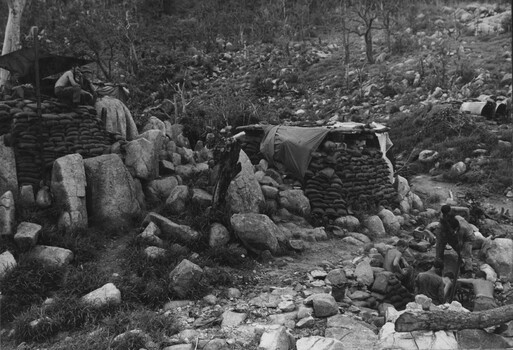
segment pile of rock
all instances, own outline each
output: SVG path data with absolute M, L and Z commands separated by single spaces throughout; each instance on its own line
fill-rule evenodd
M 310 200 L 313 214 L 320 216 L 327 216 L 332 218 L 348 214 L 348 209 L 362 210 L 377 207 L 378 205 L 391 206 L 397 193 L 390 181 L 390 175 L 388 166 L 379 150 L 370 148 L 361 150 L 355 149 L 345 149 L 338 147 L 331 152 L 325 148 L 322 152 L 313 152 L 310 165 L 305 175 L 305 193 Z

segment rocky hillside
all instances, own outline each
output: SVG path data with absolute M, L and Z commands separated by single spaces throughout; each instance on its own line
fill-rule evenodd
M 504 13 L 495 6 L 471 5 L 461 8 L 444 7 L 428 21 L 422 14 L 416 20 L 430 22 L 422 33 L 405 30 L 401 55 L 378 54 L 374 66 L 360 61 L 344 68 L 340 41 L 333 35 L 302 42 L 249 45 L 241 48 L 220 39 L 216 55 L 192 50 L 182 79 L 177 80 L 175 99 L 160 100 L 158 91 L 150 97 L 143 111 L 133 113 L 109 100 L 100 101 L 108 112 L 101 124 L 90 107 L 67 111 L 53 100 L 44 101 L 43 134 L 32 128 L 32 101 L 16 97 L 0 103 L 1 138 L 0 205 L 1 349 L 269 349 L 425 349 L 485 347 L 504 348 L 513 346 L 513 322 L 500 335 L 484 329 L 396 332 L 393 325 L 403 312 L 446 311 L 467 312 L 473 308 L 470 290 L 460 289 L 453 303 L 437 305 L 428 297 L 417 295 L 383 267 L 384 256 L 402 238 L 409 244 L 405 257 L 418 273 L 433 266 L 440 205 L 447 204 L 472 224 L 472 272 L 484 271 L 493 288 L 498 307 L 513 304 L 513 214 L 496 206 L 482 206 L 484 192 L 507 208 L 513 198 L 511 172 L 511 32 L 501 32 Z M 322 142 L 313 160 L 305 183 L 240 150 L 234 140 L 221 138 L 218 130 L 253 123 L 320 126 L 338 121 L 379 122 L 389 126 L 392 140 L 396 145 L 394 184 L 389 183 L 380 149 L 331 141 Z M 220 200 L 214 180 L 220 175 L 236 173 Z M 381 201 L 364 207 L 361 195 Z M 380 51 L 384 46 L 384 37 L 374 38 Z M 354 53 L 359 52 L 359 41 L 353 41 Z M 42 153 L 44 162 L 33 168 Z M 355 174 L 342 171 L 354 166 Z M 447 250 L 448 260 L 455 252 Z M 222 173 L 215 164 L 225 166 Z

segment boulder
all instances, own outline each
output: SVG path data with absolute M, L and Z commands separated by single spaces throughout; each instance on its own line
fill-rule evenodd
M 41 245 L 36 245 L 29 253 L 29 258 L 39 262 L 44 265 L 54 267 L 62 267 L 69 264 L 73 259 L 73 252 L 67 249 L 58 247 Z
M 210 228 L 209 241 L 209 246 L 212 247 L 218 247 L 225 246 L 230 240 L 230 234 L 227 228 L 223 225 L 219 223 L 213 223 Z
M 0 254 L 0 281 L 1 281 L 9 269 L 16 267 L 17 264 L 15 259 L 13 255 L 8 251 L 6 251 Z
M 140 240 L 147 244 L 152 245 L 159 247 L 163 247 L 164 244 L 162 240 L 159 236 L 161 233 L 160 229 L 158 227 L 155 223 L 151 222 L 146 226 L 144 230 L 138 237 Z
M 189 197 L 189 190 L 188 186 L 183 185 L 179 185 L 174 187 L 166 201 L 166 207 L 170 213 L 176 215 L 181 214 L 184 210 Z
M 343 269 L 338 268 L 330 271 L 328 273 L 325 279 L 328 282 L 332 285 L 341 286 L 347 284 L 348 282 L 346 275 Z
M 0 164 L 3 166 L 0 166 L 0 195 L 1 195 L 10 190 L 12 194 L 17 197 L 18 193 L 18 183 L 14 150 L 12 147 L 7 147 L 5 144 L 5 134 L 0 137 Z
M 334 220 L 334 225 L 339 227 L 348 231 L 355 231 L 360 225 L 360 221 L 356 217 L 349 215 L 345 216 L 343 216 L 338 218 Z
M 36 195 L 36 203 L 38 207 L 43 209 L 46 208 L 50 207 L 52 204 L 52 198 L 50 190 L 47 186 L 42 186 L 38 191 Z
M 92 158 L 86 159 L 84 162 L 87 184 L 86 192 L 87 194 L 87 210 L 92 220 L 99 223 L 105 223 L 106 226 L 117 227 L 124 226 L 130 223 L 133 218 L 139 215 L 141 209 L 137 199 L 137 194 L 133 179 L 121 160 L 116 154 L 108 154 Z
M 385 235 L 386 233 L 385 228 L 382 221 L 379 216 L 375 215 L 370 215 L 372 216 L 367 216 L 363 221 L 363 225 L 369 230 L 371 234 L 377 237 L 381 237 Z
M 298 189 L 288 189 L 290 190 L 281 191 L 279 194 L 279 201 L 280 205 L 290 211 L 290 212 L 298 214 L 302 216 L 306 216 L 310 214 L 311 207 L 308 198 L 305 196 L 303 191 Z
M 86 177 L 84 164 L 84 160 L 80 154 L 70 154 L 55 160 L 52 170 L 51 190 L 54 197 L 55 204 L 62 210 L 59 222 L 59 227 L 67 232 L 77 229 L 86 229 L 88 226 L 88 220 L 86 200 Z
M 457 178 L 466 172 L 467 168 L 466 164 L 464 162 L 460 161 L 452 165 L 449 171 L 448 176 L 451 178 Z
M 194 288 L 199 284 L 203 275 L 203 269 L 197 265 L 186 259 L 184 259 L 170 272 L 169 277 L 172 283 L 171 283 L 173 291 L 181 298 L 183 298 Z
M 400 224 L 397 218 L 390 210 L 386 209 L 382 209 L 378 214 L 386 231 L 389 235 L 394 235 L 398 233 L 400 229 Z
M 255 252 L 261 252 L 267 250 L 274 254 L 278 252 L 279 248 L 278 239 L 277 237 L 282 234 L 280 230 L 268 216 L 261 214 L 248 213 L 244 214 L 234 214 L 231 218 L 231 224 L 235 233 L 247 248 Z
M 406 196 L 410 191 L 410 187 L 407 179 L 399 175 L 397 177 L 396 175 L 395 185 L 397 189 L 398 194 L 401 200 L 406 197 Z
M 486 262 L 494 269 L 501 278 L 505 278 L 513 283 L 513 240 L 506 238 L 497 238 L 493 240 L 486 239 L 480 251 L 486 256 Z
M 374 280 L 374 274 L 371 266 L 368 260 L 365 259 L 360 262 L 356 267 L 354 272 L 356 276 L 358 282 L 359 282 L 367 286 L 371 286 L 373 284 Z
M 480 329 L 464 329 L 456 332 L 456 338 L 461 349 L 511 349 L 511 345 L 501 336 L 496 334 L 491 334 L 484 330 Z
M 200 207 L 207 207 L 211 205 L 212 203 L 212 195 L 206 191 L 202 189 L 198 188 L 194 188 L 192 191 L 192 203 Z
M 151 180 L 157 178 L 159 174 L 159 160 L 158 156 L 159 154 L 154 143 L 144 138 L 138 138 L 126 143 L 125 148 L 126 155 L 125 160 L 125 164 L 127 168 L 132 176 L 144 180 Z
M 42 229 L 42 226 L 34 223 L 26 222 L 22 222 L 18 225 L 14 239 L 18 247 L 22 250 L 27 250 L 35 246 L 40 233 Z
M 428 164 L 433 164 L 439 158 L 439 154 L 437 151 L 429 150 L 424 150 L 419 153 L 419 160 L 421 163 Z
M 312 336 L 308 337 L 305 337 L 298 340 L 296 344 L 296 349 L 299 350 L 344 350 L 348 349 L 343 342 L 332 338 L 327 338 L 319 336 Z
M 241 324 L 245 321 L 247 317 L 247 313 L 232 312 L 234 311 L 226 310 L 222 315 L 222 320 L 221 327 L 235 327 Z
M 286 329 L 284 326 L 274 326 L 276 327 L 271 327 L 264 332 L 261 337 L 258 349 L 263 350 L 289 350 L 291 347 L 290 339 Z
M 304 303 L 308 306 L 310 302 L 312 303 L 315 317 L 327 317 L 332 316 L 338 313 L 338 305 L 335 299 L 332 295 L 325 293 L 319 293 L 311 296 L 305 299 Z
M 194 242 L 200 238 L 200 233 L 194 230 L 188 226 L 175 223 L 169 219 L 163 216 L 153 212 L 149 212 L 143 222 L 144 223 L 154 222 L 159 228 L 164 236 L 171 240 L 186 243 Z
M 343 342 L 346 349 L 373 349 L 379 337 L 364 323 L 358 321 L 345 315 L 334 315 L 336 316 L 329 317 L 327 321 L 327 327 L 324 335 L 328 338 L 332 338 Z
M 387 322 L 381 329 L 379 333 L 379 340 L 377 343 L 377 348 L 382 349 L 404 349 L 402 350 L 417 349 L 435 350 L 444 349 L 460 349 L 459 343 L 457 342 L 453 332 L 447 331 L 439 331 L 435 332 L 431 331 L 401 332 L 396 332 L 394 328 L 395 326 L 394 322 Z
M 98 116 L 102 115 L 102 110 L 105 110 L 105 119 L 103 120 L 105 127 L 108 132 L 121 134 L 120 135 L 125 139 L 129 141 L 135 139 L 138 134 L 137 128 L 130 111 L 122 101 L 110 96 L 105 96 L 96 100 L 95 107 Z
M 180 184 L 178 180 L 175 176 L 170 176 L 162 178 L 153 180 L 147 183 L 144 189 L 145 194 L 149 201 L 154 203 L 163 202 L 168 198 L 171 192 L 174 188 Z
M 13 193 L 11 191 L 7 191 L 0 196 L 0 236 L 9 236 L 13 234 L 13 228 L 15 224 L 15 205 Z
M 83 296 L 81 300 L 86 305 L 97 308 L 100 308 L 107 305 L 116 305 L 121 303 L 121 293 L 117 287 L 112 283 L 108 283 L 103 286 Z
M 149 246 L 144 249 L 144 255 L 149 259 L 156 259 L 160 258 L 165 257 L 167 252 L 166 249 L 154 246 Z
M 252 163 L 244 151 L 241 150 L 239 156 L 239 161 L 241 165 L 241 171 L 230 184 L 226 196 L 226 202 L 230 211 L 233 213 L 258 213 L 261 207 L 265 203 L 265 199 L 261 189 L 260 185 L 255 177 Z
M 166 127 L 164 122 L 158 118 L 154 116 L 151 116 L 148 120 L 144 126 L 142 130 L 143 132 L 149 130 L 159 130 L 164 133 L 165 136 L 166 132 Z

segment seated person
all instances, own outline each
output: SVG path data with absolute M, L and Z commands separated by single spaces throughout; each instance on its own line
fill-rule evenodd
M 458 283 L 471 284 L 473 287 L 475 296 L 474 303 L 473 311 L 481 311 L 491 309 L 498 307 L 494 298 L 494 284 L 486 279 L 486 273 L 483 271 L 478 271 L 475 275 L 475 279 L 467 278 L 458 279 Z
M 386 253 L 383 266 L 386 271 L 393 272 L 396 276 L 401 282 L 409 291 L 413 291 L 413 267 L 409 265 L 405 258 L 402 256 L 408 247 L 408 243 L 404 240 L 400 239 L 397 243 L 395 248 L 389 249 Z
M 432 299 L 433 304 L 437 305 L 444 304 L 446 301 L 452 285 L 452 281 L 455 275 L 451 272 L 447 272 L 442 278 L 441 274 L 441 268 L 433 266 L 429 271 L 419 273 L 415 279 L 415 295 L 422 294 Z
M 86 76 L 87 74 L 91 73 L 90 69 L 75 67 L 74 69 L 67 71 L 59 78 L 55 84 L 54 91 L 55 94 L 58 98 L 67 103 L 78 104 L 92 104 L 94 100 L 93 94 L 93 90 L 89 81 Z

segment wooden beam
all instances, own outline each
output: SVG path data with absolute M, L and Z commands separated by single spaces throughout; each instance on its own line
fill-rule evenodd
M 407 332 L 419 330 L 431 330 L 433 331 L 444 330 L 481 329 L 502 324 L 513 320 L 513 304 L 488 310 L 476 312 L 437 311 L 427 311 L 416 313 L 407 312 L 398 317 L 395 323 L 395 330 L 399 332 Z

